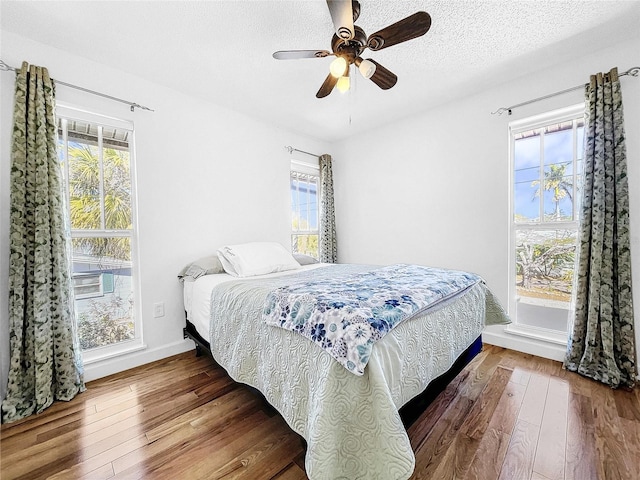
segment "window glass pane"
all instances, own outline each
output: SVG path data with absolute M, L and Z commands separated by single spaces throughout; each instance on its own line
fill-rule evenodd
M 298 228 L 302 230 L 308 230 L 309 228 L 308 214 L 309 202 L 309 187 L 308 178 L 305 176 L 300 179 L 299 184 L 299 221 Z
M 515 183 L 514 198 L 514 221 L 517 223 L 522 223 L 536 221 L 539 219 L 539 200 L 536 195 L 536 186 L 531 182 Z
M 130 238 L 85 238 L 72 238 L 73 252 L 73 275 L 76 300 L 75 304 L 81 348 L 84 350 L 113 344 L 133 339 L 135 335 L 133 312 L 132 268 L 131 257 L 131 245 Z
M 68 148 L 69 176 L 69 201 L 71 229 L 101 229 L 100 175 L 99 158 L 97 146 L 90 145 L 79 140 L 69 137 Z
M 557 164 L 571 164 L 573 160 L 573 136 L 572 121 L 566 123 L 553 125 L 548 127 L 549 132 L 544 135 L 544 165 Z
M 515 177 L 514 179 L 516 183 L 530 183 L 538 180 L 540 168 L 539 165 L 527 167 L 520 169 L 515 169 Z
M 568 315 L 572 291 L 577 234 L 576 230 L 516 230 L 516 285 L 517 307 L 516 316 L 518 324 L 527 324 L 566 332 Z
M 132 228 L 131 207 L 131 184 L 130 157 L 128 149 L 112 148 L 103 148 L 104 190 L 105 227 L 108 229 L 123 230 L 129 230 Z
M 540 215 L 540 211 L 539 200 L 536 196 L 536 182 L 539 182 L 540 172 L 540 135 L 534 132 L 527 132 L 514 141 L 514 222 L 530 222 L 538 219 Z
M 540 162 L 540 137 L 538 133 L 532 132 L 530 134 L 526 134 L 515 140 L 514 148 L 515 160 L 515 171 L 525 170 L 531 168 L 538 169 Z
M 292 234 L 292 253 L 299 253 L 309 255 L 315 258 L 318 258 L 318 234 Z

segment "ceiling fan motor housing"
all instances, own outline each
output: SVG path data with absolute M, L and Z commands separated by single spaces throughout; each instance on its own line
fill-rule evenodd
M 345 40 L 334 34 L 332 40 L 332 49 L 335 54 L 344 58 L 350 64 L 354 63 L 357 57 L 359 57 L 362 52 L 366 47 L 367 41 L 367 37 L 363 29 L 354 25 L 355 37 L 349 40 Z

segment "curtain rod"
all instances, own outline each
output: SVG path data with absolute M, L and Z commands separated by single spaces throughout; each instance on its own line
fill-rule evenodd
M 52 79 L 55 83 L 61 85 L 82 91 L 88 93 L 102 97 L 129 105 L 132 112 L 133 112 L 135 108 L 138 108 L 149 111 L 155 111 L 155 110 L 139 104 L 105 94 L 92 90 L 57 80 Z M 16 72 L 19 70 L 17 68 L 7 65 L 4 61 L 0 60 L 0 70 L 5 71 L 12 71 Z
M 294 151 L 313 156 L 317 158 L 320 156 L 318 155 L 297 149 L 290 146 L 286 146 L 284 147 L 291 155 Z
M 573 91 L 585 88 L 589 84 L 584 84 L 573 87 L 557 92 L 553 93 L 540 97 L 508 107 L 502 107 L 491 113 L 492 115 L 496 114 L 501 115 L 507 111 L 510 116 L 512 113 L 512 109 L 516 108 L 540 101 L 567 93 Z M 618 77 L 627 76 L 638 77 L 640 73 L 640 67 L 633 67 L 626 71 L 619 74 Z

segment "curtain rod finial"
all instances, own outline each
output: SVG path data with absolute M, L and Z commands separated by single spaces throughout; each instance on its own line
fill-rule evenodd
M 4 62 L 5 61 L 0 60 L 0 71 L 16 71 L 16 69 L 15 68 L 10 66 Z

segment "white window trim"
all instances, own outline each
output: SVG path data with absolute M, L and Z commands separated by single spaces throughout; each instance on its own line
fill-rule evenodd
M 140 339 L 133 339 L 126 341 L 120 342 L 117 344 L 106 346 L 96 348 L 82 352 L 83 363 L 85 366 L 101 362 L 106 360 L 146 349 L 147 345 Z
M 584 102 L 572 106 L 517 120 L 510 122 L 508 130 L 509 150 L 509 257 L 508 261 L 509 275 L 509 295 L 508 312 L 515 319 L 517 299 L 516 287 L 515 240 L 516 230 L 535 229 L 574 229 L 578 227 L 578 221 L 564 222 L 558 222 L 552 226 L 544 223 L 514 223 L 514 216 L 514 148 L 515 144 L 513 138 L 518 133 L 539 128 L 551 123 L 560 123 L 574 119 L 578 116 L 583 115 L 585 111 Z M 519 324 L 515 322 L 504 328 L 505 333 L 536 339 L 553 344 L 566 345 L 568 334 L 557 331 L 535 326 Z M 573 305 L 570 306 L 569 316 L 573 310 Z M 574 209 L 574 219 L 578 217 Z M 574 178 L 576 173 L 574 168 Z
M 56 116 L 75 120 L 84 121 L 126 130 L 134 131 L 134 124 L 132 121 L 104 115 L 88 111 L 73 105 L 61 102 L 56 102 Z
M 300 173 L 306 174 L 315 175 L 319 177 L 320 175 L 319 165 L 315 165 L 297 160 L 291 160 L 291 166 L 290 171 L 294 171 Z
M 555 330 L 545 329 L 545 328 L 528 325 L 509 324 L 505 329 L 505 332 L 515 335 L 544 341 L 550 343 L 567 346 L 567 335 Z
M 139 259 L 137 192 L 137 166 L 135 151 L 135 134 L 134 123 L 131 121 L 99 114 L 68 104 L 56 103 L 56 117 L 96 123 L 100 125 L 129 130 L 132 134 L 129 140 L 131 183 L 131 195 L 132 225 L 131 234 L 125 234 L 120 231 L 104 230 L 93 230 L 89 231 L 75 230 L 74 233 L 80 233 L 85 236 L 97 235 L 124 236 L 130 238 L 131 246 L 132 277 L 132 284 L 134 304 L 133 308 L 134 322 L 134 339 L 88 350 L 82 352 L 83 363 L 87 365 L 148 348 L 144 342 L 142 315 L 142 307 Z

